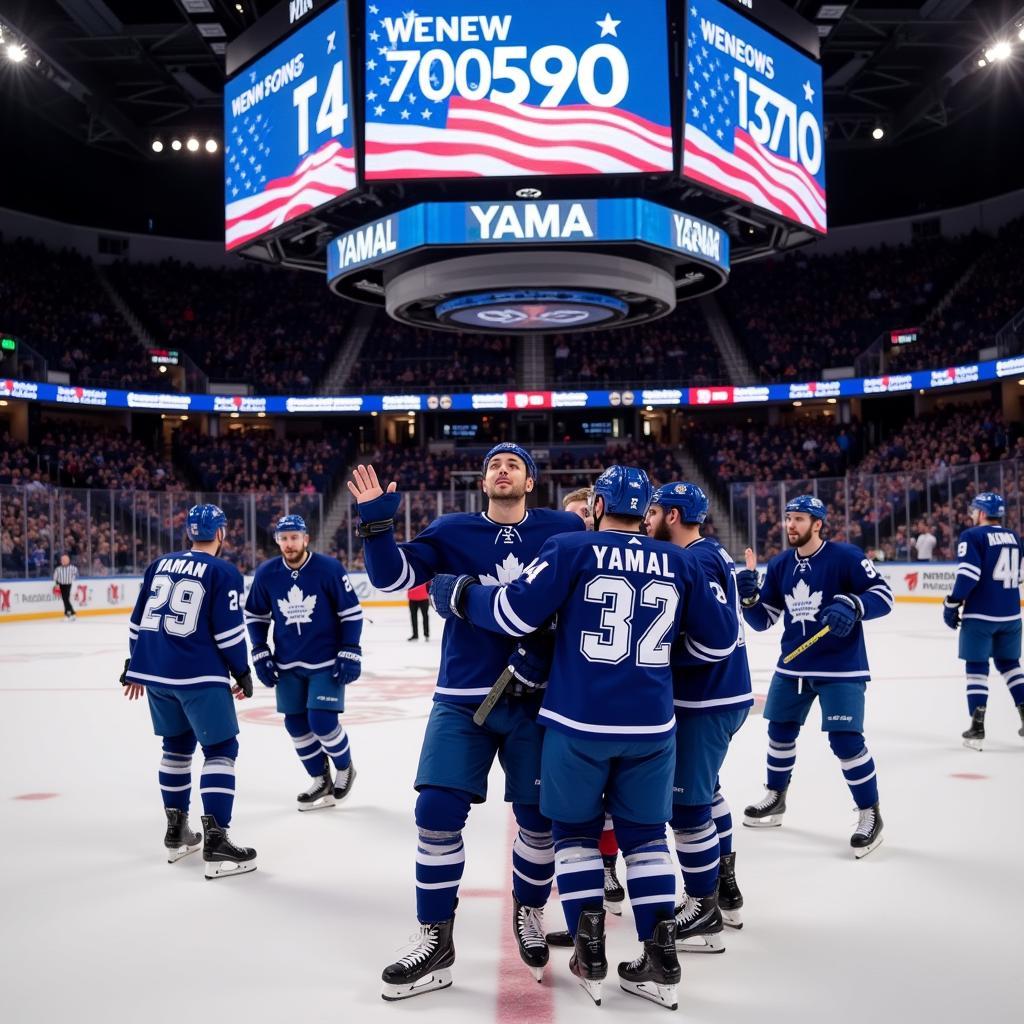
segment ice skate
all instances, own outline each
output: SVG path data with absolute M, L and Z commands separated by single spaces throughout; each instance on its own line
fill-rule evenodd
M 854 850 L 855 858 L 861 859 L 877 847 L 882 841 L 883 822 L 879 810 L 879 804 L 875 803 L 872 807 L 859 809 L 859 821 L 856 829 L 851 837 L 850 843 Z
M 326 754 L 322 754 L 321 773 L 313 779 L 311 785 L 304 791 L 297 796 L 297 809 L 301 812 L 325 808 L 334 806 L 336 801 L 334 786 L 332 780 L 329 759 Z
M 525 965 L 529 968 L 537 982 L 542 982 L 544 969 L 549 959 L 549 951 L 543 928 L 543 908 L 533 908 L 522 905 L 513 892 L 513 929 L 520 957 Z
M 735 878 L 735 852 L 721 855 L 718 894 L 717 901 L 723 922 L 726 926 L 739 930 L 743 925 L 740 911 L 743 906 L 743 898 Z
M 965 748 L 982 751 L 985 734 L 984 721 L 987 707 L 983 705 L 976 708 L 972 716 L 971 723 L 968 729 L 962 733 Z
M 618 916 L 622 916 L 625 897 L 625 891 L 616 875 L 616 854 L 603 856 L 604 870 L 604 906 L 607 911 Z
M 575 949 L 569 964 L 570 970 L 596 1005 L 600 1006 L 602 998 L 602 983 L 607 975 L 608 965 L 605 952 L 605 909 L 590 908 L 582 910 L 575 942 Z
M 450 987 L 452 983 L 451 969 L 455 960 L 455 949 L 453 941 L 454 917 L 441 922 L 421 925 L 412 947 L 404 956 L 384 969 L 382 976 L 382 998 L 387 1001 L 397 1001 Z
M 549 947 L 560 947 L 569 948 L 574 946 L 574 942 L 572 938 L 571 933 L 567 930 L 560 930 L 545 934 L 545 939 Z
M 680 952 L 703 953 L 721 953 L 725 951 L 725 945 L 723 937 L 723 920 L 714 894 L 704 897 L 696 897 L 686 896 L 682 904 L 675 910 L 675 949 Z
M 786 790 L 776 790 L 766 787 L 765 795 L 762 800 L 745 808 L 743 824 L 748 827 L 758 828 L 782 826 L 782 817 L 786 809 Z
M 253 848 L 238 847 L 227 837 L 227 829 L 220 827 L 213 816 L 204 815 L 201 819 L 204 833 L 203 854 L 205 865 L 205 875 L 208 880 L 247 873 L 256 870 L 256 852 Z
M 188 822 L 187 812 L 181 809 L 165 808 L 167 824 L 164 840 L 168 863 L 173 863 L 192 853 L 196 852 L 202 847 L 203 839 L 201 834 L 192 832 Z
M 357 774 L 354 763 L 350 762 L 348 768 L 337 770 L 333 787 L 333 794 L 335 803 L 340 803 L 346 799 L 350 793 Z
M 1021 727 L 1018 731 L 1018 736 L 1024 737 L 1024 702 L 1020 703 L 1016 707 L 1021 719 Z
M 621 989 L 626 992 L 654 1002 L 671 1010 L 676 1010 L 678 1005 L 677 987 L 681 977 L 681 971 L 676 952 L 677 943 L 675 922 L 670 919 L 658 922 L 651 939 L 645 941 L 642 955 L 634 961 L 620 963 L 618 969 Z

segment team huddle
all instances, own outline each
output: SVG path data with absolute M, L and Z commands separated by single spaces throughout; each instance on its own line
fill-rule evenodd
M 730 812 L 718 780 L 730 744 L 754 704 L 743 629 L 767 630 L 783 619 L 780 656 L 767 695 L 768 746 L 765 795 L 744 810 L 744 825 L 781 826 L 801 728 L 817 699 L 827 736 L 860 815 L 849 845 L 859 859 L 884 838 L 876 767 L 864 736 L 865 693 L 870 676 L 862 623 L 893 611 L 892 591 L 860 549 L 824 538 L 828 510 L 816 496 L 799 496 L 785 506 L 788 549 L 770 561 L 762 579 L 750 550 L 740 571 L 716 539 L 701 535 L 709 500 L 696 484 L 672 481 L 654 490 L 642 469 L 613 465 L 583 494 L 569 495 L 566 512 L 526 506 L 539 474 L 530 452 L 511 442 L 488 451 L 481 469 L 487 512 L 444 514 L 409 542 L 396 542 L 397 483 L 382 487 L 372 466 L 357 466 L 348 487 L 358 507 L 367 574 L 377 590 L 399 593 L 429 582 L 431 604 L 445 622 L 438 679 L 415 779 L 417 937 L 406 954 L 383 970 L 383 999 L 400 1000 L 449 987 L 455 962 L 454 926 L 465 857 L 462 835 L 471 807 L 486 800 L 489 771 L 497 755 L 517 828 L 511 852 L 514 939 L 525 966 L 541 982 L 552 945 L 572 946 L 568 968 L 598 1005 L 609 968 L 605 953 L 605 913 L 621 913 L 627 892 L 640 945 L 637 957 L 616 968 L 621 989 L 671 1009 L 678 1007 L 679 952 L 724 952 L 724 927 L 743 927 Z M 228 839 L 238 747 L 235 702 L 253 695 L 245 638 L 259 682 L 275 690 L 278 711 L 311 784 L 296 798 L 299 811 L 330 807 L 349 796 L 356 773 L 342 721 L 345 687 L 360 676 L 362 608 L 339 561 L 310 551 L 307 527 L 299 516 L 282 517 L 274 532 L 281 554 L 258 567 L 246 597 L 241 574 L 219 556 L 227 526 L 222 510 L 208 504 L 190 509 L 186 528 L 192 548 L 159 558 L 148 567 L 129 628 L 130 656 L 120 679 L 130 700 L 147 695 L 155 733 L 163 738 L 159 780 L 167 821 L 165 845 L 169 862 L 202 848 L 207 879 L 253 871 L 257 853 Z M 960 629 L 971 724 L 964 745 L 982 748 L 989 658 L 1004 677 L 1024 726 L 1024 671 L 1021 667 L 1020 538 L 1003 525 L 1003 499 L 985 492 L 972 502 L 973 527 L 961 533 L 955 586 L 943 607 L 946 624 Z M 188 826 L 192 754 L 202 747 L 202 836 Z M 566 931 L 545 931 L 544 910 L 556 880 Z M 625 862 L 625 891 L 615 871 L 617 850 Z

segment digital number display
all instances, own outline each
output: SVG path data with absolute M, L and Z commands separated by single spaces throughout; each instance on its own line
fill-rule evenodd
M 367 6 L 366 47 L 366 176 L 367 180 L 645 173 L 673 170 L 666 8 L 659 3 L 610 4 L 605 0 L 565 0 L 543 5 L 525 0 L 426 0 L 409 11 L 394 0 L 378 0 Z
M 351 86 L 347 0 L 340 0 L 229 80 L 225 87 L 225 217 L 226 247 L 230 250 L 255 240 L 270 231 L 351 191 L 356 185 L 353 120 L 349 105 Z

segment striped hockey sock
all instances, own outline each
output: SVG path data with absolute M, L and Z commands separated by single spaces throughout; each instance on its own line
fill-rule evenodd
M 672 917 L 675 907 L 677 870 L 666 841 L 662 840 L 646 844 L 625 855 L 627 888 L 633 912 L 638 938 L 642 941 L 650 939 L 659 920 Z M 708 825 L 714 833 L 713 825 Z
M 733 842 L 733 826 L 731 810 L 720 790 L 716 790 L 712 806 L 712 815 L 718 834 L 720 850 L 720 854 L 724 856 L 732 852 Z
M 308 717 L 306 713 L 300 714 L 290 714 L 285 716 L 285 728 L 291 737 L 297 754 L 304 768 L 311 777 L 318 778 L 322 770 L 322 757 L 323 749 L 318 738 L 310 727 Z
M 683 877 L 685 889 L 688 895 L 699 898 L 707 896 L 714 892 L 718 879 L 720 859 L 720 843 L 717 828 L 712 820 L 695 828 L 674 830 L 676 853 Z
M 418 921 L 425 924 L 448 920 L 454 916 L 456 900 L 465 864 L 465 853 L 461 831 L 436 831 L 420 828 L 416 856 L 416 900 Z
M 568 930 L 575 939 L 581 913 L 587 907 L 603 907 L 604 891 L 604 866 L 596 838 L 574 837 L 558 841 L 555 845 L 555 869 L 560 899 Z
M 972 716 L 978 707 L 987 706 L 989 693 L 988 682 L 989 666 L 987 661 L 983 662 L 966 662 L 966 695 L 968 706 L 968 712 Z

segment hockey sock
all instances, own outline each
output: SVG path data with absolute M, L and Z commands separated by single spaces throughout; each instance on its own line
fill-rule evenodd
M 1024 700 L 1024 671 L 1021 667 L 1019 660 L 1004 660 L 1000 659 L 995 661 L 995 667 L 1002 675 L 1009 690 L 1014 705 L 1020 705 Z
M 785 790 L 789 786 L 796 759 L 796 740 L 800 730 L 800 724 L 770 721 L 768 729 L 769 744 L 767 758 L 767 788 L 778 791 Z
M 465 857 L 462 833 L 470 807 L 470 794 L 462 791 L 425 787 L 419 794 L 416 804 L 416 821 L 418 829 L 418 841 L 416 855 L 416 895 L 417 917 L 421 924 L 430 924 L 451 919 L 454 915 L 459 886 L 464 869 Z
M 557 837 L 559 824 L 555 823 L 555 869 L 560 900 L 568 929 L 575 940 L 581 914 L 584 909 L 603 906 L 604 892 L 604 866 L 596 836 L 574 834 L 574 825 L 562 825 L 561 839 Z
M 865 744 L 863 734 L 852 732 L 829 732 L 829 741 L 833 751 L 840 760 L 843 774 L 857 807 L 861 809 L 872 807 L 879 800 L 875 766 L 873 759 Z
M 599 844 L 599 848 L 603 857 L 609 857 L 614 856 L 619 852 L 619 848 L 614 830 L 614 822 L 611 816 L 606 814 L 604 821 L 604 828 L 602 832 Z
M 163 738 L 163 751 L 159 771 L 159 783 L 164 807 L 188 811 L 190 803 L 192 755 L 195 749 L 197 741 L 193 731 L 177 736 Z
M 205 815 L 213 816 L 219 826 L 226 829 L 231 822 L 235 790 L 235 762 L 239 748 L 237 738 L 232 738 L 215 744 L 203 746 L 205 761 L 202 769 L 200 789 Z
M 671 825 L 674 834 L 676 853 L 683 877 L 686 893 L 697 898 L 709 896 L 717 887 L 720 859 L 720 845 L 718 832 L 708 805 L 696 806 L 675 805 Z
M 519 827 L 512 849 L 513 891 L 521 904 L 529 907 L 542 908 L 549 898 L 554 875 L 554 848 L 550 820 L 542 815 L 537 806 L 513 803 L 513 811 Z
M 966 693 L 969 713 L 972 717 L 975 710 L 979 707 L 988 705 L 988 682 L 989 666 L 987 661 L 982 662 L 966 662 Z M 1004 671 L 998 667 L 1002 662 L 997 662 L 997 670 Z
M 643 825 L 620 821 L 616 821 L 616 829 L 626 865 L 626 882 L 638 938 L 642 941 L 651 939 L 658 921 L 673 917 L 676 901 L 676 882 L 677 868 L 664 837 L 664 826 Z
M 311 777 L 316 778 L 320 776 L 322 767 L 321 755 L 323 751 L 319 740 L 311 729 L 307 712 L 296 714 L 289 714 L 285 716 L 285 728 L 291 737 L 297 753 L 306 771 Z
M 713 818 L 718 834 L 721 855 L 726 855 L 732 852 L 733 840 L 733 827 L 731 810 L 720 789 L 716 788 L 711 810 Z
M 312 710 L 307 713 L 310 726 L 324 751 L 328 754 L 337 769 L 344 772 L 351 764 L 348 736 L 340 722 L 338 713 L 318 710 Z

